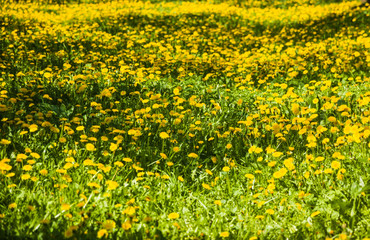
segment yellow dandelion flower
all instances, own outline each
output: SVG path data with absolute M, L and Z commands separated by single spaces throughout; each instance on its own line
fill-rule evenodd
M 21 177 L 22 180 L 27 180 L 31 178 L 32 177 L 28 174 L 25 174 L 21 175 Z
M 30 132 L 34 132 L 38 130 L 38 126 L 35 124 L 33 124 L 29 126 L 29 128 Z
M 115 181 L 109 180 L 107 180 L 106 183 L 108 186 L 107 190 L 108 189 L 109 190 L 113 190 L 117 188 L 118 186 L 119 188 L 119 183 Z
M 53 75 L 49 72 L 45 72 L 43 76 L 46 78 L 49 78 Z
M 254 179 L 254 175 L 252 174 L 245 174 L 245 177 L 249 179 Z
M 28 156 L 24 154 L 20 153 L 22 154 L 17 154 L 16 159 L 19 159 L 24 160 L 28 158 Z
M 274 167 L 275 166 L 277 162 L 276 161 L 272 161 L 268 163 L 269 168 L 270 167 Z
M 111 230 L 115 228 L 116 226 L 116 224 L 114 220 L 111 220 L 109 219 L 105 221 L 102 225 L 103 228 L 109 230 Z
M 345 233 L 341 233 L 340 235 L 339 233 L 339 238 L 337 239 L 343 240 L 347 240 L 348 238 L 346 234 Z M 362 239 L 365 240 L 367 239 Z
M 230 171 L 230 167 L 226 166 L 225 167 L 224 166 L 222 170 L 225 172 L 229 172 Z
M 17 203 L 12 203 L 8 205 L 9 210 L 10 209 L 13 209 L 17 207 Z
M 132 159 L 130 158 L 123 158 L 123 161 L 126 162 L 132 162 Z
M 41 158 L 39 157 L 41 156 L 37 153 L 33 152 L 29 154 L 34 158 L 37 159 Z
M 283 155 L 283 153 L 281 152 L 275 152 L 271 155 L 276 158 L 277 158 Z
M 276 212 L 272 209 L 267 209 L 266 212 L 268 214 L 272 215 Z
M 333 169 L 339 169 L 341 167 L 341 163 L 337 161 L 332 161 L 331 166 Z
M 160 138 L 165 139 L 169 138 L 169 135 L 165 132 L 161 132 L 160 134 Z
M 9 178 L 15 176 L 15 173 L 9 173 L 5 175 L 5 176 Z
M 287 171 L 287 169 L 285 168 L 281 168 L 281 169 L 273 174 L 273 177 L 276 178 L 281 178 L 286 175 Z
M 64 211 L 68 211 L 69 210 L 71 206 L 68 204 L 62 204 L 61 206 L 61 210 Z
M 251 146 L 248 150 L 249 153 L 254 153 L 256 148 L 257 148 L 257 147 L 253 145 L 254 146 Z
M 30 165 L 32 165 L 36 163 L 36 161 L 34 160 L 29 160 L 26 162 Z
M 293 158 L 289 158 L 285 160 L 283 161 L 285 162 L 283 162 L 286 168 L 291 171 L 295 169 L 295 165 L 293 163 L 294 159 Z
M 189 156 L 187 157 L 194 158 L 198 158 L 198 155 L 195 153 L 191 153 L 187 155 Z
M 292 107 L 291 109 L 294 115 L 298 115 L 300 112 L 300 105 L 295 103 L 294 104 L 293 102 Z
M 121 161 L 117 161 L 113 164 L 119 167 L 123 167 L 124 165 Z
M 220 237 L 225 238 L 229 237 L 230 236 L 229 232 L 221 232 L 220 235 Z
M 179 218 L 179 214 L 174 212 L 172 214 L 171 212 L 168 216 L 169 219 L 175 219 Z
M 32 166 L 30 165 L 24 165 L 22 169 L 25 171 L 29 171 L 32 170 Z
M 117 144 L 113 143 L 110 144 L 110 149 L 109 147 L 110 151 L 112 151 L 113 152 L 117 150 L 118 146 Z
M 262 152 L 264 150 L 262 148 L 256 147 L 254 151 L 254 152 L 258 154 Z
M 327 120 L 332 123 L 335 123 L 337 121 L 335 117 L 332 116 L 327 119 Z
M 202 186 L 204 188 L 208 190 L 212 189 L 211 188 L 208 184 L 203 183 Z
M 311 216 L 312 218 L 320 214 L 322 212 L 318 211 L 316 211 L 312 213 Z
M 108 235 L 108 233 L 106 229 L 103 229 L 99 230 L 97 234 L 97 238 L 107 237 Z
M 161 178 L 167 180 L 171 178 L 167 175 L 162 175 Z
M 96 149 L 94 145 L 90 143 L 86 144 L 86 150 L 89 151 L 95 151 Z
M 122 227 L 125 231 L 129 230 L 132 226 L 130 221 L 129 220 L 125 221 L 123 224 L 122 222 Z
M 0 170 L 5 171 L 10 171 L 12 168 L 12 166 L 11 166 L 6 163 L 2 161 L 0 161 Z
M 284 84 L 280 84 L 280 87 L 283 89 L 285 89 L 289 86 L 287 84 L 283 83 Z
M 76 129 L 76 131 L 82 131 L 86 128 L 83 126 L 78 126 Z
M 174 95 L 177 95 L 175 96 L 180 95 L 180 91 L 179 88 L 175 88 L 173 91 Z
M 216 205 L 221 206 L 221 204 L 222 204 L 220 200 L 215 200 L 214 203 Z
M 166 159 L 168 158 L 166 154 L 164 153 L 160 153 L 161 158 Z
M 67 170 L 73 167 L 74 164 L 70 162 L 67 162 L 64 166 L 63 168 L 66 170 Z
M 135 198 L 133 198 L 131 199 L 125 203 L 128 205 L 131 205 L 135 202 Z
M 322 144 L 324 144 L 324 145 L 328 143 L 329 141 L 330 143 L 330 139 L 329 138 L 325 138 L 322 140 Z
M 1 139 L 0 144 L 4 145 L 8 145 L 12 142 L 6 139 Z
M 108 141 L 109 140 L 108 137 L 104 136 L 102 136 L 101 139 L 103 141 Z

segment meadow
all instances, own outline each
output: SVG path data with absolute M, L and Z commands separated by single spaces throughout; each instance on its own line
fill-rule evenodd
M 47 1 L 21 2 L 1 1 L 0 9 L 0 239 L 327 239 L 370 239 L 370 7 L 359 7 L 360 1 L 299 0 L 261 1 L 220 0 L 210 1 L 80 1 L 59 2 Z

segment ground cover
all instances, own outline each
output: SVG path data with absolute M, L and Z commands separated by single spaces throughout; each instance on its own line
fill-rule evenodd
M 177 2 L 153 1 L 69 2 L 65 4 L 35 3 L 1 3 L 0 17 L 0 236 L 17 239 L 75 239 L 117 238 L 130 239 L 363 239 L 369 238 L 370 221 L 369 197 L 370 129 L 370 33 L 369 8 L 357 8 L 360 2 L 292 1 L 253 1 Z

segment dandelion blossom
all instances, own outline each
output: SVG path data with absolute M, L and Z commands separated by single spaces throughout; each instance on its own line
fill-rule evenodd
M 311 216 L 312 218 L 320 214 L 320 211 L 316 211 L 312 213 Z
M 10 209 L 13 209 L 17 207 L 17 203 L 12 203 L 8 205 L 9 210 Z
M 229 232 L 221 232 L 220 235 L 220 237 L 225 238 L 229 237 L 230 233 L 229 235 Z
M 165 132 L 161 132 L 160 134 L 160 138 L 165 139 L 169 138 L 169 135 Z
M 225 172 L 229 172 L 230 171 L 230 167 L 226 166 L 221 169 Z
M 211 188 L 208 184 L 203 183 L 202 186 L 204 188 L 208 190 L 212 189 Z
M 89 151 L 95 151 L 96 149 L 94 145 L 90 143 L 86 144 L 86 150 Z
M 129 220 L 128 220 L 123 223 L 122 224 L 122 228 L 127 231 L 128 230 L 132 227 L 132 226 Z
M 198 158 L 198 155 L 195 153 L 191 153 L 187 155 L 189 156 L 187 157 L 194 158 Z
M 216 205 L 221 206 L 221 204 L 222 204 L 220 200 L 215 200 L 214 203 Z
M 272 209 L 267 209 L 266 212 L 268 214 L 273 215 L 275 211 Z
M 99 230 L 97 234 L 97 238 L 101 238 L 105 236 L 106 238 L 108 235 L 108 233 L 106 229 L 103 229 Z
M 276 178 L 281 178 L 286 175 L 287 171 L 287 169 L 285 168 L 283 168 L 273 174 L 273 177 Z
M 110 144 L 110 149 L 109 147 L 110 151 L 112 151 L 113 152 L 117 150 L 118 146 L 117 144 L 113 143 Z
M 171 212 L 168 216 L 169 219 L 175 219 L 179 218 L 179 214 L 174 212 L 172 214 Z
M 70 205 L 68 204 L 62 204 L 61 209 L 63 211 L 68 211 L 70 209 Z
M 341 163 L 337 161 L 332 161 L 331 166 L 333 169 L 339 169 L 341 167 Z
M 115 221 L 109 219 L 105 221 L 102 225 L 104 229 L 111 230 L 115 228 L 116 226 L 116 225 Z

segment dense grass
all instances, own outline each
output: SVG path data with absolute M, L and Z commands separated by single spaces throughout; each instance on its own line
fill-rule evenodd
M 370 35 L 369 7 L 357 8 L 358 2 L 319 1 L 234 1 L 193 2 L 149 1 L 144 2 L 122 1 L 93 2 L 81 1 L 17 3 L 2 2 L 0 14 L 0 74 L 0 236 L 9 239 L 61 239 L 66 238 L 89 239 L 103 238 L 138 239 L 361 239 L 369 238 L 370 220 L 369 198 L 370 190 L 369 166 L 370 160 L 370 87 Z

